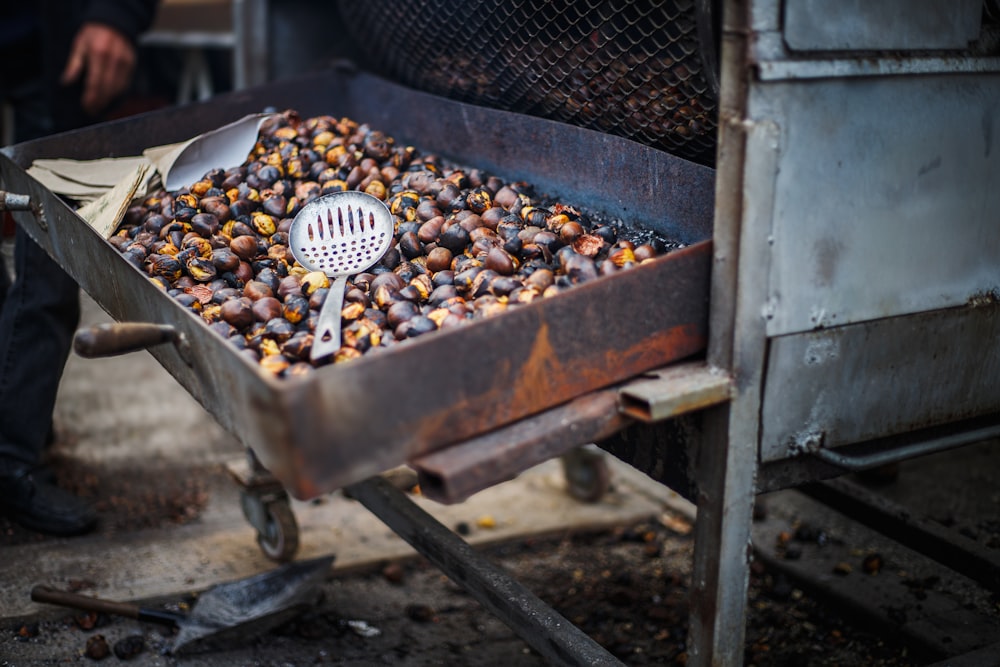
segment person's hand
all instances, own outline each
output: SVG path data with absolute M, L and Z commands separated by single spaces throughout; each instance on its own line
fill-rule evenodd
M 85 73 L 81 103 L 84 110 L 92 116 L 103 110 L 112 100 L 129 86 L 135 65 L 136 53 L 130 41 L 118 31 L 100 23 L 85 23 L 75 37 L 67 63 L 62 75 L 62 83 L 68 84 L 76 81 Z

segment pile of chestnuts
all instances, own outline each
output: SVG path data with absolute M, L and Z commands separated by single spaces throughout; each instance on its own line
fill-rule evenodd
M 278 377 L 310 373 L 316 365 L 344 362 L 440 329 L 453 327 L 555 294 L 584 282 L 628 268 L 665 252 L 671 246 L 662 239 L 626 240 L 621 224 L 594 221 L 573 206 L 539 199 L 527 182 L 508 182 L 396 143 L 391 136 L 350 119 L 325 116 L 304 118 L 290 109 L 266 121 L 246 163 L 236 168 L 211 170 L 191 186 L 169 192 L 161 190 L 133 203 L 110 242 L 166 292 L 199 315 L 213 329 Z M 304 204 L 323 194 L 350 189 L 361 190 L 384 201 L 395 219 L 393 245 L 374 268 L 349 278 L 342 313 L 342 346 L 331 358 L 309 362 L 315 322 L 331 283 L 325 274 L 305 269 L 295 261 L 287 244 L 291 221 Z

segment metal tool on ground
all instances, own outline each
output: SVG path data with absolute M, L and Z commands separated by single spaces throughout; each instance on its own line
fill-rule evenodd
M 317 321 L 310 359 L 316 360 L 334 353 L 341 347 L 341 313 L 347 277 L 363 271 L 378 262 L 389 248 L 393 235 L 394 227 L 392 215 L 383 202 L 375 197 L 359 191 L 334 192 L 320 197 L 305 205 L 295 217 L 289 229 L 289 246 L 296 260 L 304 267 L 310 270 L 323 272 L 333 280 Z
M 144 607 L 134 603 L 106 600 L 55 589 L 40 584 L 31 590 L 31 600 L 122 616 L 142 621 L 174 626 L 179 630 L 170 650 L 172 654 L 189 653 L 220 647 L 235 639 L 259 634 L 278 626 L 317 604 L 321 593 L 319 585 L 330 569 L 334 555 L 294 562 L 252 577 L 215 586 L 200 595 L 189 613 Z

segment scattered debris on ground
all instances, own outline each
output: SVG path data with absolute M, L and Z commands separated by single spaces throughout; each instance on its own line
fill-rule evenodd
M 42 619 L 19 622 L 5 628 L 0 653 L 19 659 L 74 660 L 86 655 L 88 663 L 102 653 L 114 653 L 119 660 L 141 659 L 163 665 L 226 665 L 365 664 L 433 665 L 442 664 L 493 665 L 541 665 L 545 662 L 505 626 L 425 560 L 416 558 L 385 563 L 366 571 L 332 576 L 325 584 L 321 605 L 266 635 L 242 641 L 232 648 L 177 660 L 169 656 L 170 630 L 133 620 L 78 612 L 53 612 Z M 685 665 L 687 661 L 688 593 L 693 539 L 688 525 L 676 516 L 664 516 L 619 529 L 518 540 L 485 548 L 486 553 L 546 602 L 628 665 Z M 798 588 L 784 576 L 757 563 L 752 570 L 745 653 L 747 666 L 853 666 L 914 667 L 928 663 L 912 655 L 909 649 L 856 626 Z M 157 601 L 182 609 L 186 599 Z

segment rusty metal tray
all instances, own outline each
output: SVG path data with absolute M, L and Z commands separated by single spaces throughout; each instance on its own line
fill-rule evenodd
M 0 188 L 31 197 L 40 213 L 16 212 L 15 218 L 115 320 L 169 324 L 179 333 L 176 343 L 153 346 L 149 351 L 218 422 L 248 447 L 290 492 L 299 499 L 314 497 L 625 380 L 650 369 L 703 352 L 707 338 L 714 171 L 627 140 L 537 118 L 458 103 L 405 88 L 345 65 L 323 72 L 219 96 L 207 102 L 162 110 L 6 148 L 0 155 Z M 148 280 L 68 206 L 25 172 L 33 159 L 47 157 L 86 159 L 139 154 L 144 148 L 183 140 L 266 108 L 298 110 L 303 116 L 327 114 L 363 121 L 417 147 L 507 178 L 531 181 L 538 190 L 664 234 L 687 246 L 640 266 L 455 330 L 442 331 L 349 363 L 326 366 L 305 377 L 281 379 L 270 376 Z

